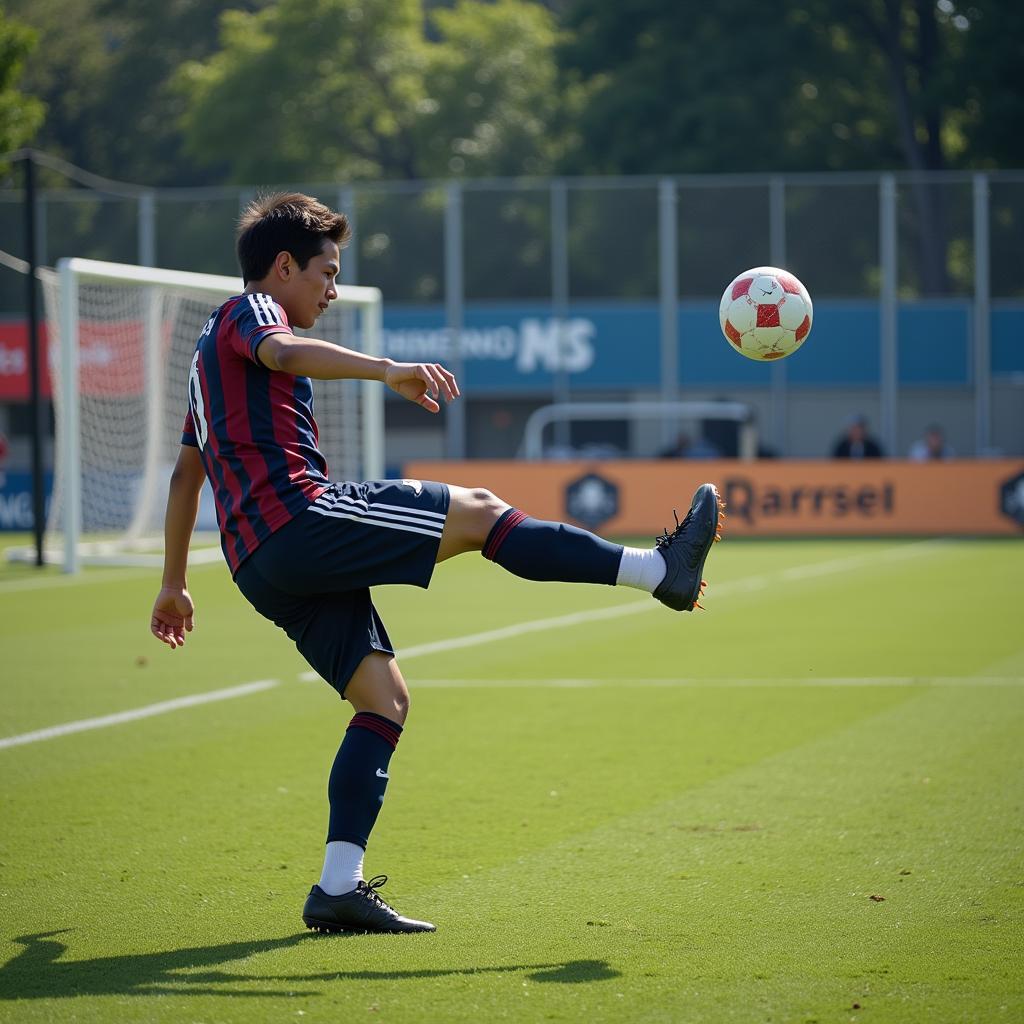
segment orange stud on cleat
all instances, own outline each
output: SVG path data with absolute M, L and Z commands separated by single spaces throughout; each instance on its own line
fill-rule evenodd
M 703 606 L 698 602 L 694 602 L 694 608 L 702 610 L 705 610 Z

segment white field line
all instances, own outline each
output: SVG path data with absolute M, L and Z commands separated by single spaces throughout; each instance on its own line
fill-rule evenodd
M 532 633 L 654 610 L 659 607 L 649 596 L 623 604 L 521 623 L 479 633 L 412 646 L 401 653 L 403 659 L 479 645 Z M 179 709 L 255 693 L 279 685 L 278 680 L 263 680 L 160 703 L 96 718 L 75 721 L 32 732 L 0 739 L 0 749 L 21 745 L 152 716 Z M 825 574 L 845 571 L 876 562 L 886 562 L 925 553 L 944 540 L 928 540 L 891 548 L 872 554 L 795 567 L 772 574 L 764 574 L 721 584 L 715 588 L 715 595 L 756 591 L 778 582 Z M 314 681 L 320 678 L 315 672 L 305 672 L 298 677 L 304 681 Z M 136 573 L 122 570 L 101 575 L 107 579 Z M 94 581 L 99 574 L 86 574 L 69 580 Z M 469 685 L 466 681 L 452 681 L 450 685 Z M 569 681 L 564 685 L 581 685 L 580 681 Z M 17 585 L 0 588 L 0 593 Z M 508 681 L 518 686 L 520 681 Z
M 661 606 L 647 595 L 640 599 L 604 608 L 578 612 L 539 620 L 533 620 L 469 635 L 429 642 L 402 649 L 398 655 L 399 661 L 518 637 L 523 635 L 645 612 L 660 610 Z M 857 569 L 876 562 L 887 562 L 925 554 L 946 540 L 929 539 L 878 552 L 793 567 L 775 573 L 758 575 L 714 585 L 714 597 L 762 590 L 774 584 Z M 319 681 L 320 675 L 310 671 L 299 674 L 299 680 L 306 682 Z
M 22 734 L 0 738 L 0 749 L 32 743 L 80 732 L 107 727 L 154 716 L 185 708 L 236 698 L 267 690 L 280 685 L 279 680 L 269 679 L 251 682 L 231 687 L 174 699 L 99 717 L 74 721 Z
M 561 688 L 570 689 L 612 687 L 617 688 L 679 688 L 708 689 L 731 688 L 773 688 L 938 687 L 1024 686 L 1024 677 L 997 676 L 993 677 L 893 677 L 781 678 L 723 678 L 599 679 L 595 678 L 509 679 L 415 679 L 415 688 L 516 689 L 532 689 Z
M 122 567 L 96 570 L 69 575 L 54 573 L 45 573 L 38 576 L 21 578 L 7 581 L 0 579 L 0 598 L 9 593 L 60 588 L 85 584 L 117 582 L 127 580 L 147 578 L 154 580 L 154 588 L 158 589 L 158 579 L 153 573 L 153 569 L 137 566 L 132 568 Z M 190 558 L 189 573 L 213 566 L 226 566 L 221 555 L 220 560 L 195 563 Z

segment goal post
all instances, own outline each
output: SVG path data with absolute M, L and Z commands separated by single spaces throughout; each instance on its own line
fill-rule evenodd
M 56 271 L 41 272 L 48 330 L 55 427 L 54 481 L 46 532 L 58 542 L 46 544 L 45 557 L 72 574 L 84 563 L 159 565 L 162 559 L 162 523 L 167 481 L 178 448 L 187 402 L 187 371 L 201 330 L 216 306 L 243 289 L 239 278 L 70 258 L 59 261 Z M 373 381 L 314 381 L 314 409 L 321 432 L 320 441 L 333 479 L 369 479 L 384 476 L 384 389 Z M 375 355 L 382 354 L 380 289 L 338 285 L 338 296 L 310 334 Z M 199 524 L 211 527 L 211 495 L 204 495 Z M 219 546 L 206 551 L 198 544 L 193 561 L 219 556 Z

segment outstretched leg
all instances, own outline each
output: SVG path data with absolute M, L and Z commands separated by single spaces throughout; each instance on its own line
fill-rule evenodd
M 436 561 L 440 562 L 462 552 L 477 550 L 516 575 L 527 579 L 629 586 L 648 592 L 672 609 L 690 611 L 697 606 L 705 584 L 700 575 L 711 545 L 718 537 L 723 503 L 714 485 L 706 483 L 699 488 L 683 521 L 659 538 L 654 549 L 645 550 L 614 544 L 569 524 L 537 520 L 512 507 L 485 489 L 450 486 L 451 501 Z

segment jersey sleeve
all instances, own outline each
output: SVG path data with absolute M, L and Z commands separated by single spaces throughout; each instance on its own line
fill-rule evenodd
M 257 363 L 257 349 L 261 341 L 270 334 L 279 333 L 292 334 L 285 312 L 273 299 L 270 295 L 263 293 L 244 294 L 236 306 L 232 316 L 234 329 L 230 334 L 231 344 L 238 355 Z
M 182 430 L 181 444 L 198 448 L 199 444 L 191 409 L 186 412 Z

